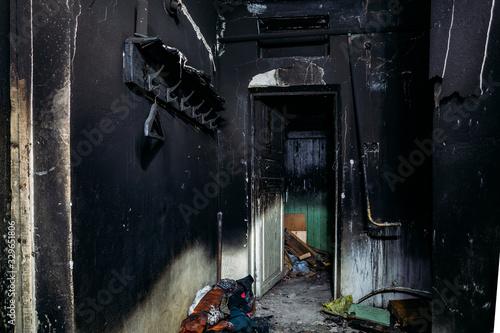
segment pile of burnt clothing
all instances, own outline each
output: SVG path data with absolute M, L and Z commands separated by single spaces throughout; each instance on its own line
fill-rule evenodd
M 211 286 L 207 286 L 199 290 L 189 311 L 189 316 L 182 322 L 180 332 L 185 333 L 219 332 L 236 333 L 251 333 L 256 332 L 255 327 L 254 313 L 255 307 L 255 298 L 252 291 L 252 284 L 255 280 L 249 275 L 239 280 L 224 279 Z

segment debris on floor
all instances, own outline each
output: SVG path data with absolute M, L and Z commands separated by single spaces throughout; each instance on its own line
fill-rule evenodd
M 411 298 L 413 299 L 395 300 L 389 301 L 388 310 L 401 327 L 409 331 L 430 332 L 431 323 L 429 319 L 431 311 L 430 303 L 424 299 L 418 298 Z
M 325 269 L 329 264 L 328 257 L 328 253 L 309 246 L 296 235 L 285 228 L 284 236 L 285 238 L 285 263 L 287 267 L 289 277 L 307 277 L 314 276 L 317 272 Z
M 332 301 L 328 303 L 324 303 L 323 306 L 322 311 L 323 311 L 330 314 L 347 318 L 348 313 L 349 309 L 353 303 L 353 299 L 352 295 L 348 295 L 348 296 L 337 299 Z
M 252 291 L 253 277 L 249 275 L 241 280 L 222 279 L 212 286 L 206 286 L 198 291 L 188 313 L 188 317 L 182 321 L 180 331 L 182 333 L 222 332 L 241 333 L 265 333 L 269 332 L 270 324 L 268 318 L 255 318 L 255 298 Z
M 300 239 L 305 243 L 307 243 L 307 238 L 306 217 L 306 213 L 293 213 L 291 214 L 285 214 L 284 219 L 285 228 L 288 232 L 292 233 Z
M 360 304 L 352 303 L 352 296 L 349 295 L 323 304 L 322 311 L 328 314 L 332 315 L 332 320 L 338 323 L 342 323 L 352 328 L 358 329 L 363 332 L 385 332 L 389 333 L 404 332 L 428 332 L 427 328 L 431 327 L 430 321 L 418 314 L 424 309 L 428 309 L 429 303 L 421 299 L 415 299 L 393 300 L 389 301 L 388 310 Z M 416 330 L 416 324 L 420 324 L 420 328 Z
M 364 332 L 392 332 L 390 325 L 390 313 L 386 310 L 368 306 L 353 303 L 353 299 L 352 294 L 323 304 L 322 311 L 333 316 L 334 320 L 339 323 L 343 323 L 353 328 L 359 329 Z
M 298 320 L 290 319 L 285 323 L 281 322 L 279 317 L 273 320 L 274 324 L 270 332 L 298 332 L 302 333 L 313 332 L 378 332 L 383 333 L 416 332 L 414 323 L 421 323 L 421 327 L 431 327 L 430 322 L 424 323 L 425 319 L 417 315 L 421 309 L 427 309 L 423 300 L 413 300 L 391 301 L 388 309 L 384 309 L 353 303 L 353 295 L 349 295 L 329 302 L 325 302 L 318 309 L 325 318 L 318 318 L 316 313 L 306 313 L 297 316 Z M 297 281 L 297 288 L 302 283 L 307 283 L 315 278 L 328 276 L 326 268 L 330 265 L 328 253 L 309 246 L 296 232 L 285 229 L 284 235 L 285 241 L 285 251 L 286 277 L 277 285 L 286 286 L 290 289 L 286 295 L 280 295 L 280 303 L 292 312 L 302 311 L 308 302 L 315 302 L 303 295 L 301 289 L 292 289 L 293 281 Z M 269 295 L 265 295 L 262 301 L 267 298 L 273 298 L 274 290 Z M 303 318 L 317 318 L 314 322 L 303 320 Z M 323 298 L 332 294 L 325 291 Z M 305 279 L 289 279 L 295 277 L 302 277 Z M 423 313 L 430 313 L 428 310 Z
M 331 299 L 330 277 L 325 271 L 320 271 L 316 275 L 306 278 L 294 278 L 288 279 L 284 278 L 267 293 L 256 301 L 256 312 L 262 317 L 269 317 L 271 327 L 269 333 L 303 333 L 307 332 L 324 333 L 336 332 L 340 333 L 345 331 L 345 333 L 358 332 L 346 327 L 344 328 L 331 319 L 331 316 L 321 311 L 322 304 Z
M 189 311 L 189 315 L 181 324 L 181 333 L 198 333 L 211 332 L 234 333 L 333 333 L 350 333 L 373 332 L 384 333 L 416 332 L 414 323 L 423 323 L 425 319 L 419 313 L 430 313 L 421 309 L 428 309 L 428 302 L 420 299 L 410 299 L 390 301 L 387 310 L 354 303 L 352 295 L 345 296 L 331 301 L 331 283 L 328 271 L 328 254 L 309 246 L 292 233 L 285 230 L 285 262 L 289 269 L 288 274 L 282 280 L 260 299 L 256 300 L 252 291 L 253 279 L 251 275 L 239 280 L 224 279 L 211 286 L 207 286 L 199 290 Z M 425 327 L 431 327 L 429 322 Z M 258 313 L 259 317 L 254 316 Z
M 348 317 L 355 319 L 369 321 L 386 326 L 390 326 L 390 314 L 388 310 L 378 308 L 364 305 L 360 304 L 352 304 L 348 311 Z
M 391 327 L 390 314 L 387 310 L 379 308 L 357 304 L 352 304 L 348 311 L 349 326 L 355 328 L 360 329 L 367 332 L 393 332 L 393 329 Z

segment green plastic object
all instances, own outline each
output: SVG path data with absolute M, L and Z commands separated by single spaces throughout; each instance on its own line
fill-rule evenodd
M 352 295 L 348 295 L 348 296 L 340 298 L 328 303 L 324 303 L 323 306 L 322 311 L 323 311 L 330 314 L 347 318 L 347 314 L 349 309 L 352 305 L 353 303 L 353 299 Z
M 390 326 L 390 312 L 384 309 L 377 308 L 358 304 L 352 304 L 349 309 L 348 312 L 350 316 L 360 319 L 389 326 Z

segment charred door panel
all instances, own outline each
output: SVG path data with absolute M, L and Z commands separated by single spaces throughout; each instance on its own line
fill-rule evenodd
M 262 295 L 277 283 L 282 276 L 283 258 L 283 187 L 284 181 L 283 176 L 284 172 L 283 155 L 283 116 L 270 108 L 259 100 L 255 100 L 254 107 L 254 125 L 253 138 L 254 170 L 253 174 L 254 194 L 255 247 L 256 291 L 257 295 Z

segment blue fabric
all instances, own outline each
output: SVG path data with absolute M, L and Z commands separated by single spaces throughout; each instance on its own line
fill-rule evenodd
M 251 318 L 239 308 L 231 307 L 231 312 L 230 316 L 229 321 L 235 325 L 235 328 L 231 330 L 231 332 L 252 333 L 252 329 L 254 325 L 254 320 Z

